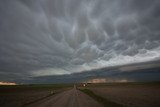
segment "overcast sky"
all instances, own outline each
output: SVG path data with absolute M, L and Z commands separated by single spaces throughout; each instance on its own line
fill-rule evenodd
M 160 0 L 0 0 L 0 81 L 12 81 L 22 78 L 27 81 L 31 77 L 48 76 L 55 75 L 70 74 L 78 72 L 84 72 L 89 70 L 112 66 L 123 65 L 132 63 L 145 62 L 160 59 Z

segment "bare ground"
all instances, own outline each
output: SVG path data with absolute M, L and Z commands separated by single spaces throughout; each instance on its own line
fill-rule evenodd
M 42 88 L 38 89 L 40 88 L 36 89 L 38 88 L 34 89 L 30 88 L 26 89 L 27 88 L 23 89 L 25 88 L 20 89 L 16 88 L 5 88 L 7 89 L 3 88 L 5 89 L 2 88 L 0 91 L 0 107 L 24 107 L 22 106 L 27 105 L 40 99 L 46 98 L 47 97 L 51 95 L 51 92 L 58 93 L 62 92 L 69 89 L 66 88 L 62 89 L 40 89 Z
M 123 104 L 124 106 L 131 107 L 160 107 L 160 86 L 111 86 L 107 87 L 108 86 L 104 87 L 99 87 L 93 88 L 93 87 L 89 89 L 91 90 L 96 94 L 103 97 L 115 102 L 120 103 L 118 104 Z

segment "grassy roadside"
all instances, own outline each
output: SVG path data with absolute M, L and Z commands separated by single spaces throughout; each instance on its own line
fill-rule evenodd
M 87 89 L 78 89 L 81 91 L 85 93 L 97 101 L 102 104 L 106 107 L 125 107 L 123 105 L 116 103 L 105 98 L 97 95 L 92 92 L 91 90 Z

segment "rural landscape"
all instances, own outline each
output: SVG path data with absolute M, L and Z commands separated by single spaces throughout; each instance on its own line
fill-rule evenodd
M 160 107 L 160 0 L 0 0 L 0 107 Z
M 101 83 L 97 84 L 99 83 L 90 84 L 92 83 L 66 84 L 62 84 L 38 85 L 28 85 L 8 86 L 0 86 L 0 103 L 1 107 L 159 107 L 160 105 L 159 98 L 160 100 L 160 83 L 158 82 L 152 82 L 150 83 Z

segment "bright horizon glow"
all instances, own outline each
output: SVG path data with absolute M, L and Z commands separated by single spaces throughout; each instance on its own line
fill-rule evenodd
M 115 83 L 113 82 L 117 83 L 121 83 L 130 82 L 126 79 L 113 79 L 99 78 L 94 78 L 96 79 L 92 79 L 86 82 L 89 83 Z
M 0 85 L 18 85 L 16 83 L 12 82 L 0 82 Z

